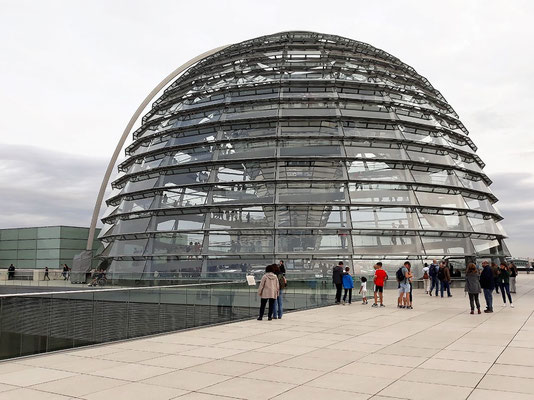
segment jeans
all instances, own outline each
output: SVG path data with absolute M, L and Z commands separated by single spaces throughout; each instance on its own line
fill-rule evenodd
M 336 282 L 335 287 L 336 285 L 336 290 L 335 301 L 336 303 L 340 303 L 341 299 L 342 285 L 341 283 L 337 284 Z
M 431 277 L 431 285 L 430 292 L 431 294 L 434 289 L 435 286 L 435 295 L 437 296 L 438 294 L 439 282 L 437 277 L 436 276 L 432 276 L 434 277 Z
M 267 300 L 269 304 L 268 315 L 269 318 L 272 318 L 274 307 L 275 298 L 271 298 L 267 299 L 261 298 L 260 304 L 260 308 L 259 319 L 263 318 L 264 313 L 267 302 Z
M 448 281 L 441 281 L 440 289 L 441 297 L 443 297 L 443 294 L 445 289 L 447 290 L 447 294 L 450 298 L 451 294 L 450 291 L 450 285 Z
M 344 289 L 343 301 L 346 301 L 347 296 L 347 292 L 348 294 L 349 301 L 348 299 L 349 304 L 351 304 L 352 294 L 352 288 L 348 289 Z
M 494 279 L 495 290 L 498 295 L 499 293 L 499 284 L 500 284 L 497 279 Z
M 469 298 L 471 310 L 473 311 L 475 307 L 475 302 L 476 304 L 476 308 L 479 309 L 480 309 L 479 295 L 478 293 L 469 293 Z
M 509 283 L 500 283 L 501 292 L 503 300 L 503 301 L 506 305 L 506 296 L 507 294 L 510 304 L 512 304 L 512 298 L 510 292 L 510 287 Z M 506 294 L 505 292 L 506 290 Z
M 483 290 L 486 303 L 487 307 L 488 310 L 493 311 L 493 305 L 492 307 L 493 299 L 493 289 L 488 289 L 484 288 Z
M 273 317 L 281 319 L 283 314 L 283 299 L 282 295 L 283 295 L 282 289 L 280 289 L 278 298 L 274 300 L 274 304 Z
M 509 278 L 510 282 L 510 292 L 512 293 L 516 293 L 516 277 L 511 277 Z

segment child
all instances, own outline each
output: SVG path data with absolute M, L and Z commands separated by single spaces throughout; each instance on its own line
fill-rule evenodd
M 348 292 L 349 298 L 348 302 L 349 306 L 351 304 L 352 294 L 352 289 L 354 288 L 354 284 L 353 279 L 349 272 L 350 272 L 350 268 L 346 266 L 343 276 L 343 281 L 342 279 L 344 289 L 343 304 L 344 306 L 346 300 L 347 294 Z
M 364 305 L 368 303 L 367 298 L 367 291 L 366 286 L 367 278 L 365 277 L 361 277 L 361 285 L 359 293 L 360 294 L 362 295 L 362 304 L 364 304 Z
M 379 296 L 380 302 L 380 307 L 385 307 L 383 303 L 383 290 L 385 282 L 388 278 L 386 271 L 382 269 L 383 266 L 381 262 L 379 262 L 373 267 L 375 268 L 374 283 L 375 287 L 374 292 L 374 303 L 371 307 L 378 307 L 377 301 Z

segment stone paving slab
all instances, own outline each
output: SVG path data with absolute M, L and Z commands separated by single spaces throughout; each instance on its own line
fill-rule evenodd
M 194 400 L 235 399 L 330 399 L 416 400 L 420 399 L 519 400 L 534 399 L 534 275 L 521 274 L 518 279 L 518 292 L 514 298 L 515 308 L 502 307 L 502 296 L 494 296 L 494 314 L 469 315 L 468 300 L 461 289 L 453 289 L 453 298 L 430 297 L 421 290 L 414 291 L 414 310 L 396 309 L 396 292 L 388 289 L 385 294 L 385 308 L 374 308 L 356 303 L 284 314 L 283 320 L 261 321 L 251 320 L 181 332 L 0 362 L 0 400 L 80 399 L 91 400 L 107 399 Z

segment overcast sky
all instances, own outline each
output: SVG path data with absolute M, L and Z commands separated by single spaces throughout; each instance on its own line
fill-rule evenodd
M 66 224 L 88 226 L 95 197 L 108 160 L 128 120 L 148 92 L 173 69 L 206 50 L 263 35 L 288 30 L 307 30 L 335 34 L 368 43 L 392 54 L 413 67 L 439 90 L 460 115 L 487 166 L 484 170 L 494 182 L 492 189 L 500 200 L 497 205 L 505 218 L 503 224 L 510 237 L 507 242 L 514 256 L 534 256 L 531 233 L 534 226 L 534 98 L 533 62 L 534 2 L 528 1 L 289 1 L 86 1 L 0 1 L 0 228 L 26 226 Z

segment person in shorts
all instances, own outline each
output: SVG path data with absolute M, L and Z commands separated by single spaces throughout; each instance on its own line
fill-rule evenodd
M 366 288 L 367 283 L 367 279 L 366 277 L 362 277 L 360 278 L 361 284 L 359 294 L 361 294 L 362 298 L 362 304 L 364 305 L 368 304 L 367 297 L 367 286 Z
M 400 273 L 402 274 L 402 277 L 398 276 L 397 278 L 399 285 L 399 289 L 398 308 L 406 308 L 410 309 L 412 308 L 409 295 L 410 293 L 410 278 L 411 280 L 410 266 L 411 266 L 409 261 L 406 261 L 400 269 Z
M 385 281 L 387 280 L 388 276 L 386 272 L 382 267 L 382 263 L 378 262 L 374 267 L 375 268 L 374 281 L 375 288 L 374 289 L 374 303 L 371 307 L 378 307 L 377 301 L 379 296 L 380 302 L 380 307 L 384 307 L 383 300 L 383 292 Z

